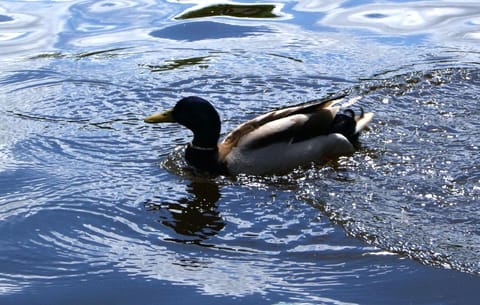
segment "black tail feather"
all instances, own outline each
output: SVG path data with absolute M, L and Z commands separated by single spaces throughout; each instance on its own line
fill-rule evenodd
M 346 109 L 343 114 L 337 114 L 334 119 L 332 123 L 330 128 L 329 133 L 339 133 L 343 135 L 352 143 L 358 142 L 359 133 L 355 133 L 356 128 L 355 113 L 352 109 Z M 361 117 L 364 114 L 363 109 L 361 109 Z

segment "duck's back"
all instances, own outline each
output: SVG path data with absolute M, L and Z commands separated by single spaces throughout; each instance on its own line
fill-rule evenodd
M 341 99 L 333 99 L 325 101 L 316 101 L 297 106 L 282 109 L 270 112 L 243 123 L 226 136 L 224 141 L 219 145 L 220 151 L 220 157 L 232 174 L 242 173 L 255 174 L 263 174 L 283 172 L 302 164 L 318 160 L 325 157 L 334 158 L 340 155 L 352 153 L 354 149 L 353 145 L 343 135 L 331 132 L 331 127 L 339 107 L 332 106 Z

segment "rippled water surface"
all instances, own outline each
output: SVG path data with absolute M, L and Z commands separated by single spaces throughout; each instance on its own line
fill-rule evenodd
M 480 269 L 480 106 L 480 4 L 476 1 L 282 1 L 268 3 L 200 1 L 1 1 L 0 12 L 0 304 L 458 304 L 477 303 Z M 360 107 L 376 113 L 370 129 L 361 136 L 361 147 L 355 154 L 324 164 L 312 164 L 282 176 L 192 177 L 182 159 L 182 146 L 191 134 L 177 125 L 146 126 L 143 116 L 172 106 L 180 96 L 199 95 L 210 99 L 222 114 L 223 134 L 243 121 L 268 110 L 340 93 L 361 96 Z

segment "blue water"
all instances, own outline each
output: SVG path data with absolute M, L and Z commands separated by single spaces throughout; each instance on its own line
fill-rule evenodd
M 480 279 L 480 164 L 479 149 L 480 111 L 478 100 L 480 93 L 480 5 L 475 1 L 276 1 L 270 17 L 227 15 L 232 13 L 252 14 L 259 7 L 231 7 L 220 14 L 185 19 L 213 2 L 177 1 L 1 1 L 0 12 L 0 304 L 412 304 L 477 304 Z M 180 96 L 199 95 L 212 101 L 221 114 L 224 134 L 240 123 L 269 110 L 341 92 L 363 97 L 358 104 L 375 115 L 371 128 L 362 135 L 360 149 L 353 155 L 328 163 L 299 168 L 284 176 L 219 178 L 194 177 L 185 169 L 181 145 L 189 141 L 190 132 L 176 125 L 146 126 L 143 116 L 172 106 Z

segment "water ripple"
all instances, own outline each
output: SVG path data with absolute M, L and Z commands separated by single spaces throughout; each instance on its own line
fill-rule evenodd
M 411 2 L 393 3 L 371 4 L 335 9 L 330 11 L 320 22 L 325 25 L 340 27 L 365 28 L 389 34 L 407 34 L 430 33 L 441 38 L 455 37 L 460 38 L 475 39 L 478 33 L 478 26 L 476 23 L 480 14 L 480 9 L 476 3 L 470 2 L 465 2 L 461 3 L 449 1 L 435 2 L 437 3 L 423 2 Z
M 391 84 L 375 91 L 381 91 L 387 107 L 380 115 L 376 132 L 383 137 L 377 141 L 371 132 L 365 135 L 365 143 L 374 144 L 375 150 L 345 163 L 345 171 L 323 171 L 323 175 L 327 174 L 333 179 L 320 183 L 314 182 L 315 187 L 308 188 L 306 197 L 322 199 L 317 203 L 325 208 L 330 217 L 343 224 L 351 234 L 387 249 L 406 254 L 425 263 L 477 273 L 480 267 L 474 258 L 479 250 L 477 246 L 479 242 L 478 227 L 468 215 L 478 215 L 477 203 L 480 198 L 478 190 L 479 176 L 476 141 L 479 118 L 475 117 L 478 110 L 475 103 L 466 102 L 474 99 L 479 87 L 479 70 L 459 70 L 435 71 L 444 80 L 433 87 L 428 78 L 404 87 Z M 404 121 L 404 117 L 412 117 L 413 112 L 419 121 Z M 461 101 L 457 95 L 460 89 L 463 93 Z M 395 95 L 385 100 L 387 94 Z M 384 108 L 380 103 L 375 108 Z M 313 191 L 321 186 L 322 191 Z
M 28 7 L 23 3 L 7 3 L 8 10 L 0 5 L 0 16 L 4 16 L 0 22 L 0 54 L 17 56 L 24 53 L 30 53 L 34 50 L 48 48 L 52 47 L 57 38 L 56 36 L 61 26 L 61 17 L 68 8 L 68 3 L 57 2 L 53 3 L 56 9 L 52 10 L 50 5 L 46 5 L 39 2 L 28 2 Z M 46 19 L 44 16 L 50 16 Z M 34 15 L 31 11 L 35 11 Z

